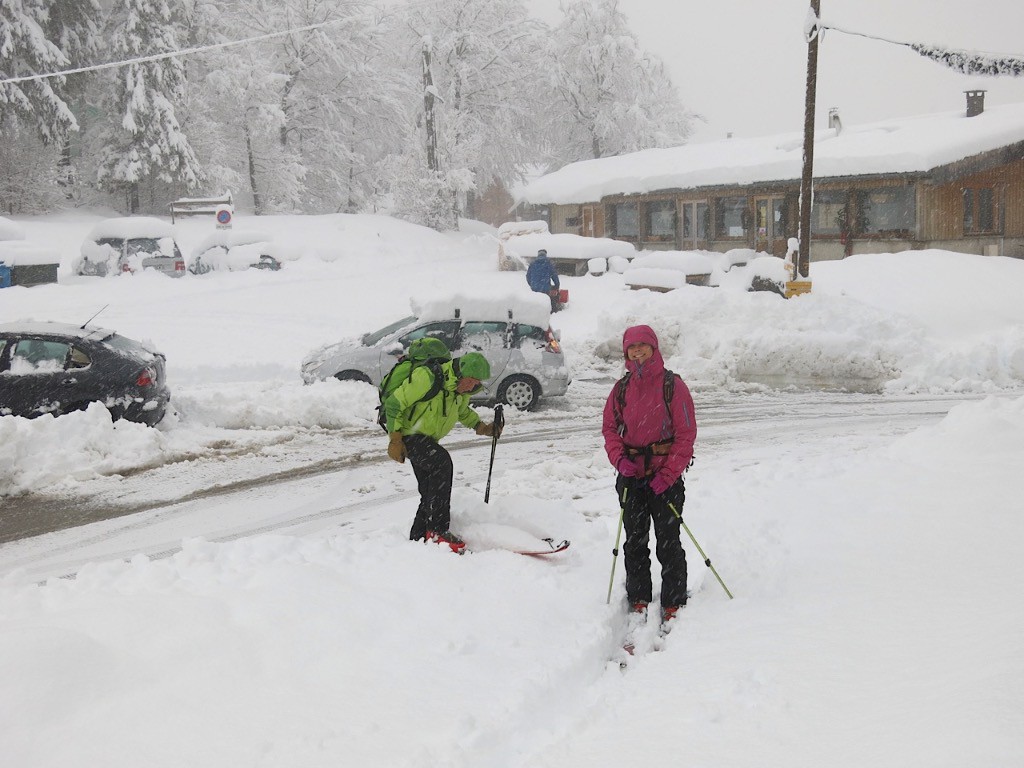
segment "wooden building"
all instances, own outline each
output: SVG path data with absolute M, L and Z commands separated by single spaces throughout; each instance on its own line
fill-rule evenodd
M 811 261 L 837 259 L 855 253 L 876 253 L 928 248 L 1024 258 L 1024 103 L 983 110 L 983 92 L 970 91 L 967 111 L 893 120 L 844 130 L 836 114 L 831 115 L 829 128 L 816 134 L 811 234 Z M 788 239 L 798 236 L 802 136 L 788 134 L 755 139 L 732 139 L 575 163 L 528 184 L 521 197 L 530 203 L 550 206 L 550 231 L 627 240 L 642 250 L 728 250 L 747 247 L 781 256 L 786 253 Z

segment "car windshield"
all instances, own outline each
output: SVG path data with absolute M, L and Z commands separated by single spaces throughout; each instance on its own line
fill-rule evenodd
M 167 255 L 161 247 L 160 239 L 152 238 L 136 238 L 128 241 L 128 255 L 133 256 L 138 253 L 150 254 L 154 256 L 165 256 Z
M 400 329 L 415 322 L 417 318 L 413 316 L 409 316 L 393 323 L 372 333 L 365 334 L 362 338 L 362 344 L 365 346 L 373 346 L 382 339 Z

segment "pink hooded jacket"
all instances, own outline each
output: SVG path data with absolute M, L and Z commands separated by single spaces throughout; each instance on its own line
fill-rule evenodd
M 658 338 L 649 326 L 639 325 L 627 329 L 623 336 L 623 353 L 625 357 L 629 346 L 638 343 L 648 343 L 653 349 L 653 356 L 643 365 L 626 358 L 626 367 L 631 374 L 626 387 L 625 406 L 622 413 L 624 434 L 620 434 L 619 423 L 616 417 L 618 406 L 616 393 L 618 385 L 613 388 L 606 402 L 603 418 L 603 432 L 606 452 L 611 463 L 616 468 L 627 447 L 640 448 L 658 442 L 673 441 L 669 454 L 650 457 L 650 468 L 666 482 L 673 483 L 679 478 L 690 463 L 697 431 L 692 397 L 686 384 L 680 379 L 675 382 L 671 406 L 671 419 L 666 407 L 664 393 L 664 362 L 658 347 Z

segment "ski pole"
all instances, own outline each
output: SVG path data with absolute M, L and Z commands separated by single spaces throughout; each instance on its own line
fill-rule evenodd
M 705 565 L 709 568 L 725 591 L 729 598 L 733 600 L 733 595 L 728 588 L 695 538 L 680 514 L 670 501 L 669 507 L 679 520 L 682 526 L 696 547 L 700 554 L 704 559 Z
M 621 535 L 623 528 L 624 510 L 626 497 L 628 493 L 628 487 L 624 487 L 620 508 L 620 516 L 618 526 L 618 530 L 615 543 L 613 550 L 613 560 L 606 604 L 610 604 L 610 599 L 613 586 Z
M 489 468 L 485 492 L 484 502 L 489 504 L 489 498 L 491 483 L 491 477 L 494 461 L 497 442 L 501 431 L 504 425 L 503 412 L 503 405 L 499 403 L 495 405 L 492 435 L 492 443 Z

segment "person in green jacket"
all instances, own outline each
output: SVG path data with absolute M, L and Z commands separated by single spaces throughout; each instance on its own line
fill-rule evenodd
M 408 379 L 393 391 L 384 401 L 389 436 L 388 457 L 402 464 L 409 457 L 416 478 L 421 499 L 410 533 L 410 540 L 423 540 L 446 544 L 457 554 L 465 549 L 465 543 L 450 531 L 450 510 L 453 479 L 453 464 L 449 452 L 438 443 L 458 422 L 475 430 L 478 435 L 494 436 L 494 423 L 485 423 L 469 405 L 470 396 L 481 388 L 482 382 L 490 377 L 489 363 L 481 353 L 471 352 L 440 365 L 440 372 L 444 379 L 437 394 L 428 400 L 421 400 L 433 387 L 434 375 L 427 365 L 414 368 Z

